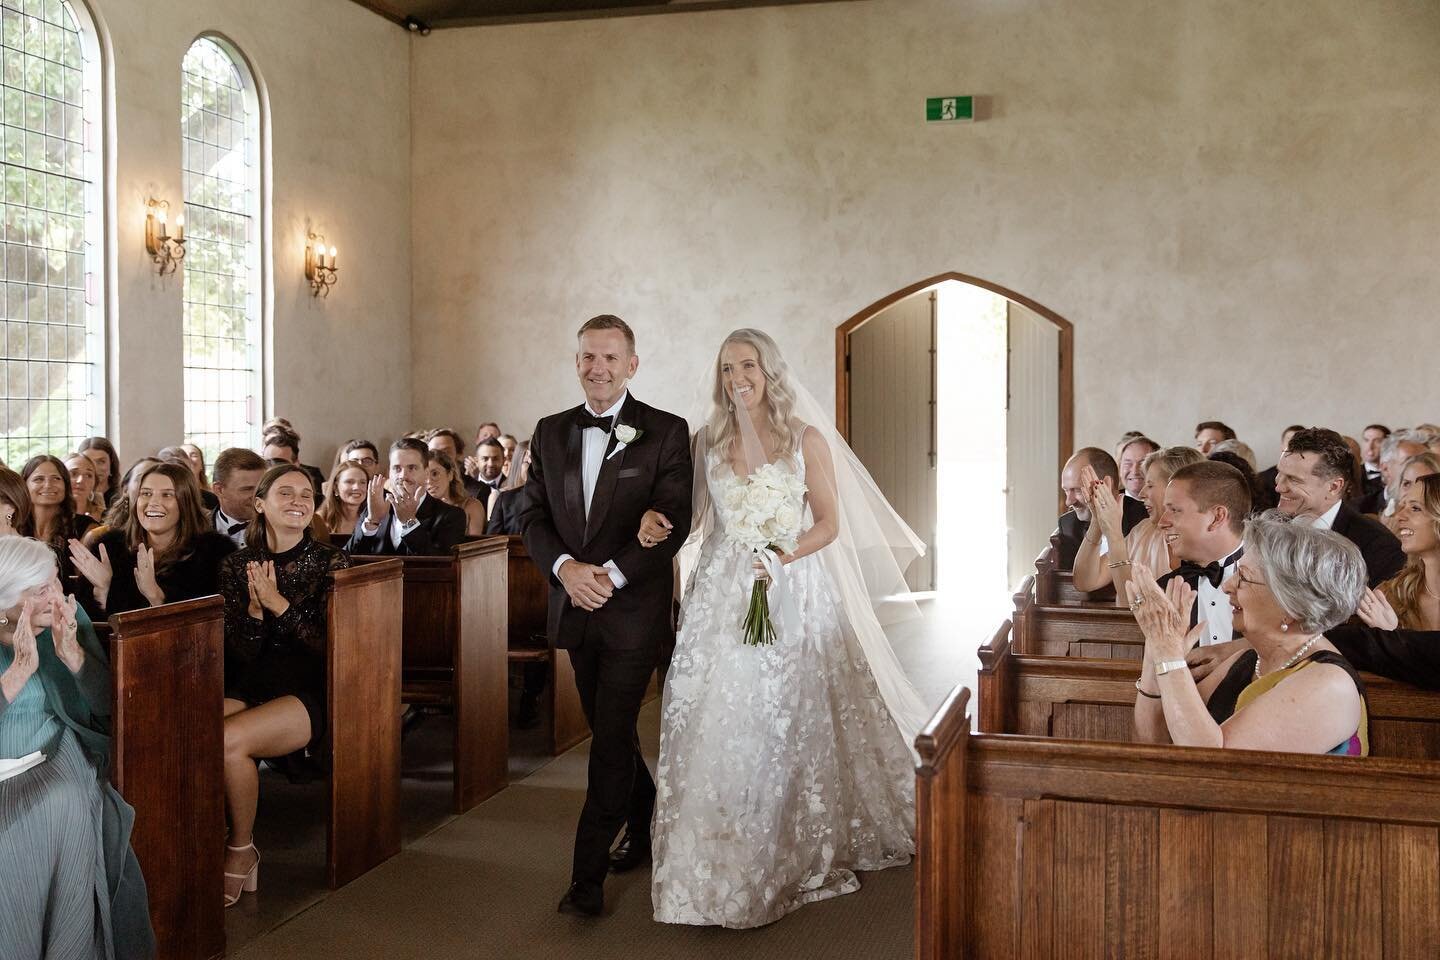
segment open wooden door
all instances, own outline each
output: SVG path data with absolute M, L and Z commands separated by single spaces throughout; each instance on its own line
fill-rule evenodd
M 1008 530 L 1008 574 L 1012 588 L 1033 570 L 1033 559 L 1043 549 L 1054 527 L 1060 452 L 1061 331 L 1051 321 L 1012 301 L 1008 304 L 1007 463 L 1006 509 Z

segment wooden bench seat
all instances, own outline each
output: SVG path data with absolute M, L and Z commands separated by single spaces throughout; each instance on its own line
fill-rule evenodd
M 225 827 L 223 792 L 223 602 L 216 596 L 113 615 L 107 631 L 114 685 L 112 779 L 116 788 L 136 810 L 131 841 L 148 888 L 151 916 L 160 960 L 208 960 L 224 953 L 222 850 Z
M 460 544 L 443 556 L 353 557 L 356 566 L 400 560 L 403 572 L 402 699 L 409 704 L 443 706 L 454 713 L 454 811 L 460 814 L 502 789 L 508 781 L 507 599 L 507 538 L 499 535 Z
M 546 688 L 542 693 L 540 710 L 551 755 L 558 755 L 584 740 L 590 733 L 580 702 L 569 657 L 549 643 L 547 626 L 549 582 L 533 562 L 521 537 L 508 537 L 509 653 L 512 663 L 546 663 Z
M 1371 957 L 1389 959 L 1440 956 L 1440 778 L 1434 763 L 1062 740 L 971 732 L 966 713 L 969 691 L 958 688 L 918 737 L 916 956 L 922 960 L 970 957 L 1089 958 L 1124 956 L 1183 958 Z
M 1018 734 L 1059 738 L 1126 742 L 1133 739 L 1134 684 L 1140 673 L 1139 661 L 1021 655 L 1013 650 L 1008 621 L 979 652 L 977 729 L 984 732 Z M 1369 735 L 1372 755 L 1440 761 L 1440 694 L 1371 674 L 1363 674 L 1369 709 Z

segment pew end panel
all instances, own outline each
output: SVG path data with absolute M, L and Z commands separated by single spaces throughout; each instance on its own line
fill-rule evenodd
M 331 888 L 343 886 L 401 850 L 400 787 L 400 735 L 401 645 L 403 630 L 403 562 L 394 558 L 336 571 L 328 603 L 328 713 L 330 720 L 330 767 L 327 836 L 327 880 Z
M 589 737 L 589 728 L 581 706 L 568 653 L 558 649 L 549 641 L 547 629 L 549 582 L 533 561 L 520 536 L 510 536 L 508 569 L 510 658 L 521 662 L 543 648 L 547 665 L 547 688 L 542 699 L 542 713 L 548 726 L 549 748 L 552 756 L 562 753 Z
M 207 960 L 224 954 L 222 851 L 225 828 L 223 782 L 224 621 L 222 599 L 214 596 L 119 614 L 110 618 L 110 653 L 114 684 L 112 781 L 136 812 L 131 841 L 148 888 L 152 923 L 161 960 Z
M 460 639 L 452 648 L 456 740 L 455 756 L 454 810 L 460 814 L 503 789 L 508 784 L 508 537 L 494 536 L 459 545 L 453 551 L 453 581 L 455 598 L 453 636 Z
M 917 737 L 915 747 L 920 759 L 916 769 L 916 818 L 917 840 L 915 879 L 915 945 L 917 960 L 939 960 L 950 955 L 951 946 L 963 941 L 965 924 L 963 915 L 955 909 L 973 897 L 967 860 L 966 813 L 967 788 L 965 762 L 966 745 L 970 732 L 967 714 L 971 691 L 957 685 Z

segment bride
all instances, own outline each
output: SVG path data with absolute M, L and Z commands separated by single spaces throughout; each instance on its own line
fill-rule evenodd
M 872 592 L 895 593 L 902 564 L 919 553 L 918 541 L 888 507 L 859 463 L 791 376 L 775 342 L 761 330 L 737 329 L 726 338 L 717 357 L 710 417 L 696 435 L 695 521 L 700 553 L 685 592 L 681 627 L 664 691 L 653 842 L 652 902 L 656 921 L 744 928 L 767 924 L 807 903 L 858 891 L 856 873 L 908 863 L 914 848 L 913 737 L 927 712 L 893 657 L 871 602 Z M 763 561 L 731 535 L 742 516 L 745 478 L 768 462 L 801 478 L 805 488 L 803 529 L 793 550 Z M 766 580 L 776 635 L 771 645 L 748 645 L 742 628 L 755 579 Z M 664 539 L 663 518 L 649 514 L 640 534 L 642 545 Z

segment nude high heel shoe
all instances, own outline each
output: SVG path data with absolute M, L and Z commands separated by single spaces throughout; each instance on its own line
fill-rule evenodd
M 255 853 L 256 859 L 246 874 L 224 873 L 224 906 L 228 908 L 239 901 L 243 892 L 254 892 L 258 890 L 258 868 L 260 861 L 260 856 L 253 842 L 242 847 L 226 846 L 226 850 L 236 852 L 251 851 Z

